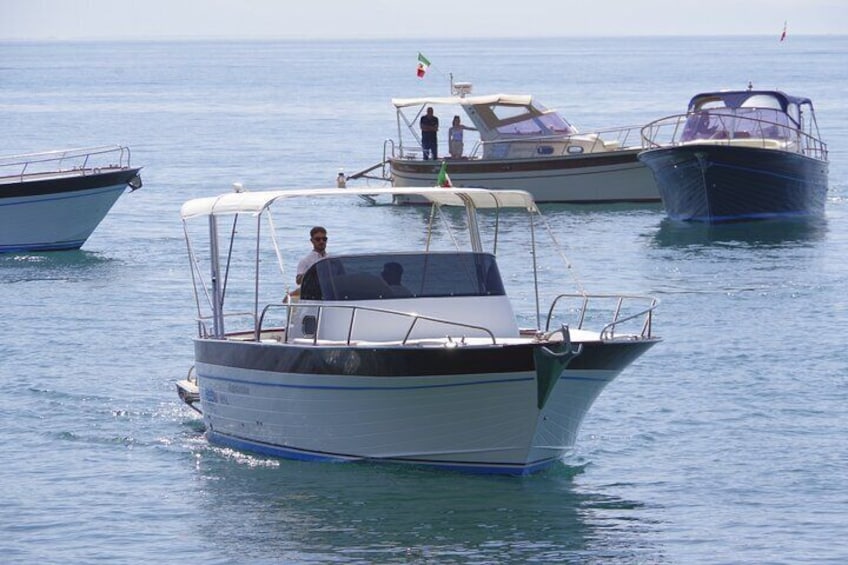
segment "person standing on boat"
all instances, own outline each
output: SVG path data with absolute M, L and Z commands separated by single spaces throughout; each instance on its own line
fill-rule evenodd
M 439 127 L 439 120 L 434 114 L 433 107 L 428 107 L 425 115 L 421 117 L 420 124 L 423 155 L 423 159 L 427 160 L 431 159 L 438 160 L 438 147 L 437 134 Z
M 327 234 L 327 230 L 321 226 L 315 226 L 310 231 L 310 240 L 313 246 L 312 251 L 300 260 L 297 267 L 296 280 L 296 285 L 301 285 L 304 275 L 309 268 L 317 262 L 327 256 L 326 248 L 328 239 Z
M 461 124 L 460 116 L 455 115 L 453 119 L 452 125 L 449 129 L 449 152 L 451 157 L 456 158 L 461 158 L 464 151 L 463 130 L 472 130 L 476 131 L 476 128 L 466 126 Z

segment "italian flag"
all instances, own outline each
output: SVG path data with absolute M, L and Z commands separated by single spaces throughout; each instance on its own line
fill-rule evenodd
M 425 74 L 431 63 L 426 57 L 419 52 L 418 57 L 417 74 L 418 78 L 423 78 Z
M 446 163 L 445 161 L 442 161 L 440 170 L 438 175 L 437 182 L 437 186 L 445 188 L 449 188 L 452 187 L 451 180 L 447 172 Z

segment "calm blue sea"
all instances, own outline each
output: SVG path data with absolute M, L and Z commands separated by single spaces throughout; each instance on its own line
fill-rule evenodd
M 0 43 L 0 155 L 122 142 L 132 147 L 134 164 L 143 165 L 144 189 L 122 197 L 82 251 L 0 256 L 0 559 L 7 563 L 175 562 L 252 563 L 776 563 L 843 563 L 848 561 L 848 171 L 848 37 L 790 37 L 782 44 L 774 37 L 341 42 Z M 606 389 L 585 421 L 575 453 L 546 473 L 524 479 L 477 477 L 375 465 L 335 465 L 277 461 L 207 446 L 200 419 L 177 400 L 174 385 L 192 366 L 193 300 L 178 208 L 187 199 L 227 191 L 235 180 L 250 188 L 332 186 L 340 168 L 350 174 L 380 161 L 383 141 L 397 132 L 390 97 L 448 94 L 449 74 L 482 92 L 532 93 L 582 128 L 637 124 L 683 110 L 691 94 L 715 88 L 774 87 L 812 98 L 830 151 L 830 192 L 825 221 L 808 224 L 757 224 L 710 228 L 669 224 L 659 206 L 549 206 L 544 209 L 586 289 L 656 294 L 663 300 L 654 327 L 665 339 Z M 335 251 L 397 238 L 406 211 L 385 207 L 385 228 L 360 232 L 350 225 L 348 208 L 331 206 L 304 211 L 332 229 Z M 434 63 L 423 80 L 414 77 L 418 51 Z M 508 261 L 501 269 L 514 284 L 522 279 Z

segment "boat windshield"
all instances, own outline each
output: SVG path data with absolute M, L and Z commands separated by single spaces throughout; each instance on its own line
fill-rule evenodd
M 498 138 L 518 136 L 557 136 L 574 134 L 578 132 L 561 115 L 554 111 L 548 109 L 535 101 L 529 105 L 496 103 L 475 105 L 465 109 L 469 116 L 478 128 L 482 139 L 487 140 Z
M 557 114 L 547 114 L 539 116 L 528 116 L 524 119 L 507 123 L 496 128 L 500 134 L 511 135 L 531 135 L 536 136 L 558 134 L 569 134 L 574 133 L 569 125 L 562 117 Z
M 790 139 L 797 127 L 793 124 L 789 116 L 779 109 L 752 107 L 742 107 L 734 109 L 725 107 L 706 109 L 690 114 L 687 119 L 681 141 L 688 141 L 702 139 L 758 138 L 779 139 Z
M 351 255 L 328 257 L 316 263 L 306 272 L 301 289 L 301 300 L 316 300 L 333 301 L 422 297 L 442 297 L 506 295 L 494 256 L 487 253 L 458 252 L 454 253 L 428 253 Z

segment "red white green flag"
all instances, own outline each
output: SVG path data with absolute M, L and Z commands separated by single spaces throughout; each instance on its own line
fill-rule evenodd
M 418 57 L 417 74 L 418 78 L 423 78 L 425 74 L 431 63 L 424 55 L 419 52 Z
M 438 176 L 437 182 L 437 186 L 445 188 L 449 188 L 452 187 L 451 180 L 447 172 L 446 163 L 445 161 L 442 161 L 440 170 Z

